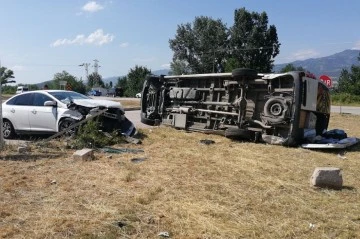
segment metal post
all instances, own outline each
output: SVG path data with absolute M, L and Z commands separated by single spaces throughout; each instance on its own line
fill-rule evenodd
M 0 77 L 0 149 L 1 151 L 4 145 L 3 132 L 3 124 L 2 107 L 2 91 L 1 76 Z M 0 63 L 0 69 L 1 67 L 1 61 Z

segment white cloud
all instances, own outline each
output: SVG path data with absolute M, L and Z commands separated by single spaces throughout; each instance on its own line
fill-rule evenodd
M 87 3 L 82 7 L 82 10 L 87 12 L 91 12 L 91 13 L 99 11 L 105 8 L 101 5 L 97 3 L 95 2 L 97 1 L 91 1 Z
M 125 48 L 129 46 L 129 43 L 127 42 L 123 42 L 125 43 L 121 43 L 120 46 L 121 48 Z
M 57 47 L 63 45 L 81 45 L 85 44 L 94 45 L 98 45 L 100 46 L 104 44 L 107 44 L 113 41 L 114 37 L 114 35 L 110 34 L 104 34 L 103 30 L 102 29 L 98 29 L 92 33 L 88 36 L 86 37 L 85 35 L 81 34 L 77 35 L 74 39 L 65 39 L 67 38 L 57 40 L 52 43 L 51 44 L 52 47 Z
M 360 41 L 357 41 L 353 47 L 352 49 L 355 50 L 360 50 Z
M 166 68 L 170 68 L 170 64 L 168 63 L 166 64 L 162 64 L 161 67 Z
M 296 52 L 292 55 L 292 58 L 295 60 L 302 60 L 315 57 L 319 55 L 320 54 L 316 51 L 312 49 L 309 49 L 305 50 L 300 50 Z

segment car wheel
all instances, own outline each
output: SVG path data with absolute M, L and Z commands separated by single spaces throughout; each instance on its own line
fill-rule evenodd
M 3 120 L 3 137 L 6 139 L 10 139 L 14 137 L 15 135 L 15 131 L 13 126 L 11 122 L 7 120 Z
M 70 118 L 66 118 L 62 120 L 61 121 L 59 124 L 59 132 L 61 132 L 65 130 L 77 122 L 76 120 Z M 67 137 L 73 137 L 75 135 L 77 128 L 75 128 L 77 127 L 73 128 L 68 131 L 64 134 Z

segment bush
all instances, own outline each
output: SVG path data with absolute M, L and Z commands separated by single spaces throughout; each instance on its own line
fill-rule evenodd
M 100 123 L 95 119 L 96 120 L 91 120 L 79 127 L 75 137 L 74 146 L 76 148 L 85 148 L 83 147 L 92 148 L 100 148 L 106 146 L 112 145 L 118 143 L 124 142 L 123 138 L 115 131 L 113 133 L 109 134 L 104 132 L 100 130 Z
M 347 93 L 335 93 L 337 94 L 332 94 L 332 103 L 335 104 L 360 104 L 360 97 L 359 95 L 355 95 Z

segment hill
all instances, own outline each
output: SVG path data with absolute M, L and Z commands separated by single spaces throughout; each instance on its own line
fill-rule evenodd
M 360 50 L 346 50 L 329 56 L 318 58 L 311 58 L 306 60 L 290 62 L 292 64 L 296 67 L 302 67 L 307 70 L 313 73 L 318 77 L 324 74 L 336 79 L 340 76 L 342 69 L 350 69 L 351 66 L 355 64 L 359 64 L 358 58 Z M 278 72 L 289 63 L 282 64 L 278 64 L 274 66 L 274 72 Z

